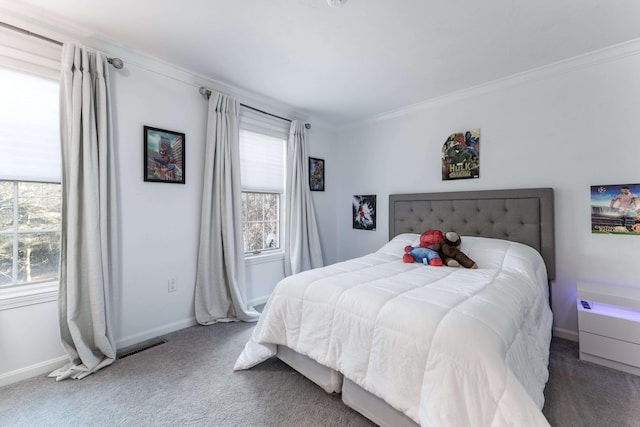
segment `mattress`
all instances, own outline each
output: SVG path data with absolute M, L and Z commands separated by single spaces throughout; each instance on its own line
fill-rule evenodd
M 274 290 L 250 339 L 236 362 L 235 369 L 247 369 L 275 355 L 279 344 L 342 374 L 347 381 L 378 398 L 420 425 L 465 425 L 488 426 L 515 425 L 548 425 L 541 411 L 544 401 L 543 390 L 548 377 L 547 370 L 552 318 L 548 303 L 548 288 L 545 264 L 538 252 L 526 245 L 497 239 L 463 236 L 461 249 L 479 264 L 479 269 L 435 267 L 401 262 L 405 246 L 418 244 L 418 234 L 401 234 L 377 251 L 363 257 L 308 271 L 283 279 Z

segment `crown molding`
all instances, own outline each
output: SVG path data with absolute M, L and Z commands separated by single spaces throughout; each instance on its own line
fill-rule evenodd
M 125 64 L 125 68 L 129 66 L 135 66 L 168 78 L 190 85 L 194 87 L 194 95 L 200 96 L 198 91 L 202 85 L 209 89 L 235 97 L 240 102 L 271 113 L 288 118 L 304 120 L 309 117 L 306 113 L 298 111 L 279 101 L 222 81 L 206 76 L 136 50 L 130 47 L 119 44 L 112 40 L 102 36 L 97 36 L 84 43 L 94 48 L 122 58 Z
M 462 100 L 475 96 L 529 82 L 541 80 L 573 71 L 640 54 L 640 38 L 584 54 L 502 78 L 447 94 L 366 118 L 339 128 L 342 131 L 402 116 L 428 108 Z

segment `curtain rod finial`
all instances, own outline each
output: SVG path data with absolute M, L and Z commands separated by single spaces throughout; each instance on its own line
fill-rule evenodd
M 211 95 L 211 90 L 210 90 L 203 86 L 202 85 L 199 89 L 199 93 L 202 95 L 209 96 Z
M 121 69 L 124 67 L 124 63 L 122 59 L 118 58 L 107 58 L 107 62 L 117 69 Z
M 311 124 L 309 123 L 305 123 L 304 127 L 308 130 L 311 129 Z

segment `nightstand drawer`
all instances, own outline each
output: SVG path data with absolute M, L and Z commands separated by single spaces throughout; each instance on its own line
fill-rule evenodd
M 589 354 L 640 368 L 640 345 L 628 342 L 580 331 L 579 336 L 580 352 Z
M 616 339 L 625 341 L 636 344 L 640 344 L 640 324 L 636 321 L 613 316 L 590 310 L 586 310 L 579 306 L 578 310 L 579 332 L 583 331 Z

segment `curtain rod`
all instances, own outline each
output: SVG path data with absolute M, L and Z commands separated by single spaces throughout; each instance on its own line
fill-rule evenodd
M 245 108 L 277 118 L 288 122 L 292 122 L 292 120 L 264 111 L 254 107 L 241 103 L 240 105 Z M 203 86 L 202 85 L 199 89 L 199 94 L 209 97 L 213 91 Z M 305 123 L 305 128 L 310 129 L 312 124 L 309 123 Z
M 277 118 L 286 121 L 291 122 L 292 120 L 270 113 L 248 105 L 244 104 L 239 104 L 244 107 L 252 110 L 258 112 Z M 203 86 L 202 85 L 199 89 L 199 93 L 203 95 L 208 97 L 212 94 L 211 90 Z
M 62 42 L 27 30 L 4 22 L 0 22 L 0 26 L 12 30 L 43 40 L 62 46 L 63 44 Z
M 240 105 L 245 108 L 261 113 L 267 115 L 283 120 L 288 122 L 292 122 L 292 120 L 267 112 L 251 106 L 241 103 Z
M 0 21 L 0 26 L 26 35 L 46 41 L 57 45 L 62 46 L 63 42 L 41 35 L 19 27 Z M 113 57 L 107 57 L 107 62 L 117 69 L 122 69 L 125 63 L 119 58 Z

